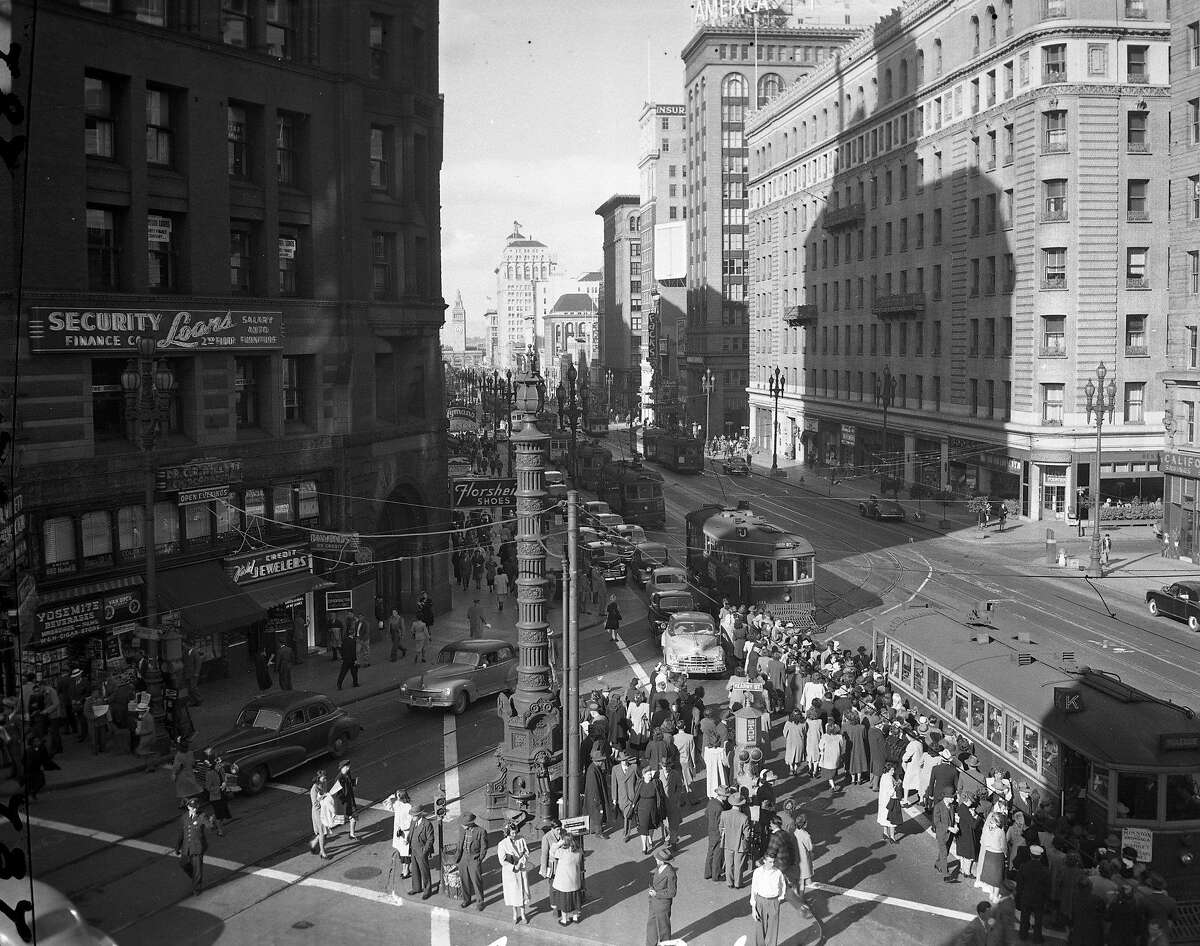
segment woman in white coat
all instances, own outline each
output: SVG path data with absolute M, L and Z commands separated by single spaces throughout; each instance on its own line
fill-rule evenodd
M 392 842 L 392 854 L 388 874 L 387 890 L 394 898 L 398 896 L 394 889 L 397 870 L 399 866 L 399 877 L 407 879 L 410 875 L 410 847 L 407 839 L 412 820 L 412 805 L 410 796 L 406 790 L 399 790 L 384 800 L 384 806 L 393 811 Z
M 706 773 L 706 796 L 710 798 L 718 798 L 717 789 L 728 784 L 728 776 L 727 769 L 728 761 L 725 747 L 716 731 L 710 730 L 703 734 L 704 741 L 703 756 Z
M 907 802 L 910 795 L 917 794 L 919 799 L 921 773 L 924 755 L 924 744 L 920 737 L 914 732 L 910 731 L 908 735 L 908 742 L 902 760 L 904 774 L 901 797 L 902 801 Z
M 504 903 L 512 909 L 514 926 L 523 921 L 528 924 L 526 913 L 529 897 L 529 890 L 527 874 L 529 850 L 527 842 L 521 835 L 520 825 L 514 821 L 507 824 L 505 837 L 497 844 L 497 855 L 500 865 Z
M 890 843 L 899 843 L 894 832 L 899 823 L 896 819 L 896 806 L 892 805 L 893 800 L 897 800 L 897 794 L 900 789 L 900 784 L 898 779 L 899 769 L 895 767 L 886 767 L 880 777 L 877 814 L 877 822 L 882 829 L 883 838 Z

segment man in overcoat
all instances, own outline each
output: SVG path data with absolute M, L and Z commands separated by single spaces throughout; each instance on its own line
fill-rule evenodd
M 630 826 L 636 819 L 635 808 L 638 782 L 640 781 L 640 773 L 629 752 L 622 750 L 618 752 L 619 764 L 613 768 L 611 775 L 611 802 L 616 816 L 623 820 L 623 842 L 630 840 Z
M 425 805 L 414 806 L 407 840 L 409 844 L 413 884 L 410 895 L 420 893 L 423 900 L 429 899 L 432 895 L 432 881 L 431 862 L 434 850 L 435 830 L 433 825 L 426 815 Z
M 704 870 L 704 879 L 710 879 L 718 882 L 724 878 L 725 868 L 721 822 L 721 817 L 728 807 L 725 800 L 730 792 L 726 786 L 719 786 L 716 790 L 716 795 L 708 798 L 706 813 L 706 821 L 708 829 L 708 846 Z
M 672 939 L 671 918 L 672 904 L 677 892 L 677 871 L 671 862 L 673 855 L 669 849 L 661 847 L 654 851 L 655 866 L 650 878 L 649 889 L 649 913 L 646 931 L 646 946 L 654 946 Z
M 201 813 L 199 805 L 199 795 L 187 798 L 187 807 L 180 817 L 179 830 L 175 853 L 181 860 L 181 865 L 191 878 L 193 895 L 199 894 L 203 887 L 204 857 L 207 851 L 207 829 L 212 825 L 211 816 Z
M 740 889 L 742 885 L 743 875 L 748 866 L 750 842 L 750 825 L 746 810 L 746 801 L 739 791 L 730 796 L 730 808 L 720 816 L 720 824 L 725 862 L 726 882 L 730 888 Z
M 460 841 L 455 861 L 458 866 L 463 885 L 463 900 L 460 906 L 467 907 L 477 898 L 477 910 L 484 910 L 484 888 L 482 880 L 482 865 L 488 850 L 486 831 L 476 823 L 477 819 L 474 813 L 468 812 L 461 817 Z

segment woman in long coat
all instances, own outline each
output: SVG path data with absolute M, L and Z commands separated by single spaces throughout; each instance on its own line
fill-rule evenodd
M 809 765 L 810 776 L 816 777 L 819 767 L 819 759 L 818 759 L 824 726 L 819 713 L 815 708 L 810 708 L 807 712 L 805 725 L 806 755 Z
M 848 765 L 851 784 L 860 784 L 866 782 L 869 768 L 869 761 L 866 747 L 865 732 L 864 726 L 857 712 L 851 711 L 847 716 L 846 732 L 849 740 L 849 760 Z
M 842 735 L 837 724 L 831 722 L 826 725 L 825 732 L 820 741 L 818 755 L 822 778 L 828 781 L 831 794 L 837 790 L 836 782 L 842 759 L 843 749 Z
M 642 753 L 649 739 L 649 707 L 643 694 L 637 692 L 632 703 L 628 704 L 627 715 L 630 726 L 628 738 L 628 745 L 638 756 Z
M 783 730 L 785 741 L 785 760 L 790 772 L 793 776 L 797 774 L 804 759 L 805 742 L 804 737 L 804 723 L 802 715 L 799 710 L 793 710 L 784 725 Z
M 176 751 L 172 760 L 171 771 L 179 808 L 184 808 L 188 798 L 202 795 L 203 789 L 194 775 L 194 756 L 185 741 L 179 740 L 176 744 Z
M 999 890 L 1004 877 L 1006 842 L 1005 834 L 1006 806 L 998 802 L 986 818 L 981 832 L 980 843 L 981 858 L 976 878 L 975 886 L 985 892 L 994 904 L 999 898 Z
M 668 843 L 673 847 L 678 844 L 679 830 L 681 825 L 684 801 L 686 796 L 678 765 L 664 763 L 660 769 L 660 778 L 663 788 L 664 802 L 664 814 L 668 830 Z
M 662 825 L 665 802 L 662 786 L 656 777 L 657 773 L 652 769 L 648 768 L 642 771 L 643 779 L 637 788 L 635 806 L 638 829 L 644 855 L 651 852 L 651 834 Z
M 977 811 L 977 803 L 975 799 L 964 795 L 959 798 L 958 813 L 959 832 L 954 839 L 954 849 L 961 863 L 963 875 L 969 878 L 974 878 L 974 863 L 978 856 L 978 848 L 977 833 L 980 827 Z
M 524 920 L 528 925 L 528 919 L 525 912 L 529 901 L 529 889 L 527 872 L 529 851 L 527 842 L 521 835 L 520 825 L 514 821 L 507 824 L 505 837 L 498 843 L 496 852 L 500 865 L 504 903 L 512 908 L 514 926 Z
M 813 853 L 813 842 L 807 827 L 808 821 L 806 813 L 801 812 L 796 814 L 795 819 L 796 826 L 793 833 L 796 841 L 797 861 L 798 889 L 802 900 L 813 875 L 812 857 Z
M 325 839 L 328 833 L 328 828 L 322 818 L 322 804 L 327 788 L 327 776 L 324 770 L 319 770 L 314 776 L 312 784 L 309 791 L 310 797 L 311 819 L 314 836 L 309 842 L 310 852 L 319 854 L 322 859 L 329 859 L 325 849 Z
M 682 785 L 686 794 L 686 802 L 691 804 L 691 788 L 695 775 L 695 746 L 690 719 L 681 719 L 679 727 L 673 736 L 673 741 L 678 754 L 679 773 Z
M 340 814 L 349 826 L 349 840 L 359 840 L 355 832 L 357 825 L 357 802 L 354 792 L 357 778 L 351 774 L 349 760 L 344 760 L 340 765 L 338 776 L 335 780 L 336 798 Z
M 892 843 L 898 843 L 895 834 L 895 829 L 898 825 L 891 816 L 892 802 L 897 796 L 900 790 L 900 784 L 897 778 L 898 768 L 889 767 L 885 769 L 880 778 L 877 813 L 877 824 L 881 827 L 884 839 Z
M 924 746 L 920 737 L 914 732 L 909 731 L 908 736 L 908 742 L 902 760 L 902 764 L 904 773 L 901 798 L 905 802 L 911 794 L 919 794 L 922 764 L 924 754 Z

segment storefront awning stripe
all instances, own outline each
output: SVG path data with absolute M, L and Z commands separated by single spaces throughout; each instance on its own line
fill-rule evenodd
M 176 609 L 180 611 L 184 630 L 195 636 L 201 636 L 229 631 L 262 620 L 264 610 L 231 581 L 219 563 L 211 561 L 163 571 L 158 575 L 159 610 Z
M 311 591 L 335 586 L 334 584 L 310 573 L 302 573 L 263 581 L 241 587 L 241 592 L 258 606 L 259 610 L 265 610 Z
M 44 606 L 74 599 L 94 597 L 108 592 L 141 585 L 144 581 L 140 575 L 132 575 L 119 578 L 96 582 L 38 594 L 38 606 Z

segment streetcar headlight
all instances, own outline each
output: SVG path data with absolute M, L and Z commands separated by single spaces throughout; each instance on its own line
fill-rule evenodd
M 790 592 L 786 592 L 783 599 L 785 603 L 790 603 L 791 599 L 791 595 Z

